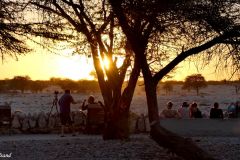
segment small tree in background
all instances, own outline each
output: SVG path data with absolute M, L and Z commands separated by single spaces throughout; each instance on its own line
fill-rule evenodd
M 22 94 L 23 92 L 24 94 L 24 90 L 26 90 L 29 84 L 30 79 L 31 80 L 29 76 L 16 76 L 11 80 L 10 85 L 10 89 L 16 90 L 20 90 Z
M 237 80 L 232 82 L 232 86 L 233 85 L 235 89 L 235 93 L 238 94 L 240 93 L 240 78 Z
M 7 84 L 8 86 L 7 81 L 8 80 L 0 80 L 0 92 L 3 92 L 7 90 Z
M 48 87 L 47 81 L 35 80 L 37 81 L 29 81 L 29 83 L 28 87 L 31 92 L 34 93 L 42 92 L 43 89 L 47 87 Z
M 192 74 L 194 75 L 187 76 L 183 85 L 182 89 L 186 89 L 191 90 L 191 89 L 196 90 L 197 94 L 198 95 L 199 95 L 199 91 L 202 87 L 203 88 L 207 87 L 207 84 L 205 78 L 200 74 Z
M 173 89 L 173 86 L 171 82 L 165 82 L 162 87 L 162 89 L 164 89 L 166 93 L 166 95 L 169 95 L 171 91 L 172 93 Z

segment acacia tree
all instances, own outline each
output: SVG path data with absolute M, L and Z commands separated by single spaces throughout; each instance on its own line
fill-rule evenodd
M 3 0 L 1 1 L 0 2 L 0 48 L 0 52 L 2 60 L 4 60 L 4 57 L 7 55 L 11 56 L 15 58 L 19 55 L 23 54 L 30 51 L 29 49 L 24 42 L 25 41 L 18 36 L 23 32 L 23 29 L 22 25 L 16 20 L 21 19 L 21 15 L 20 12 L 22 9 L 18 2 L 15 2 Z
M 71 0 L 54 0 L 50 1 L 46 0 L 29 0 L 29 10 L 39 11 L 42 16 L 41 21 L 43 23 L 49 23 L 48 28 L 45 28 L 47 33 L 48 30 L 56 30 L 53 25 L 61 26 L 65 32 L 71 32 L 76 37 L 74 45 L 77 53 L 82 53 L 87 52 L 88 58 L 92 57 L 102 95 L 104 100 L 105 120 L 105 130 L 103 138 L 106 139 L 116 139 L 128 138 L 129 135 L 128 130 L 128 117 L 129 109 L 140 70 L 137 63 L 133 58 L 131 49 L 122 34 L 117 34 L 122 31 L 118 26 L 113 14 L 110 10 L 108 5 L 105 1 L 97 0 L 84 1 L 84 0 L 75 1 Z M 128 82 L 128 83 L 124 89 L 123 84 L 128 68 L 132 63 L 132 68 Z M 116 53 L 119 53 L 124 60 L 121 66 L 117 66 L 117 62 L 119 58 Z M 102 65 L 102 63 L 106 58 L 109 62 L 109 67 Z M 125 48 L 124 51 L 119 48 Z M 88 55 L 90 51 L 91 56 Z
M 236 95 L 240 93 L 240 77 L 239 79 L 232 82 L 231 83 L 231 84 L 234 88 L 235 89 L 235 93 Z
M 239 18 L 239 12 L 235 10 L 236 5 L 239 6 L 239 1 L 170 1 L 152 1 L 136 0 L 132 1 L 124 0 L 109 0 L 113 10 L 116 15 L 123 30 L 130 43 L 143 74 L 148 107 L 148 113 L 151 126 L 151 137 L 159 144 L 170 149 L 170 150 L 187 159 L 213 159 L 210 155 L 206 154 L 203 150 L 198 147 L 191 141 L 187 141 L 183 138 L 161 127 L 159 120 L 156 89 L 158 82 L 176 66 L 187 58 L 207 50 L 206 54 L 199 54 L 204 55 L 210 60 L 214 57 L 213 50 L 210 50 L 210 48 L 214 50 L 220 58 L 224 56 L 226 61 L 229 60 L 233 66 L 234 65 L 239 66 L 239 47 L 240 27 L 235 20 Z M 158 39 L 160 45 L 164 48 L 158 52 L 166 54 L 170 57 L 172 56 L 171 49 L 166 50 L 164 47 L 169 46 L 176 47 L 177 51 L 174 57 L 169 60 L 161 69 L 156 72 L 151 71 L 150 63 L 148 61 L 149 49 L 155 49 L 151 42 Z
M 41 23 L 41 29 L 36 30 L 36 26 L 40 25 L 36 23 L 25 23 L 26 21 L 25 20 L 32 16 L 32 13 L 27 15 L 29 16 L 26 19 L 24 9 L 26 8 L 26 4 L 21 1 L 11 0 L 1 0 L 0 3 L 0 53 L 2 61 L 8 56 L 13 58 L 17 60 L 20 55 L 23 55 L 33 50 L 26 42 L 31 41 L 35 42 L 34 38 L 38 36 L 40 36 L 44 37 L 49 40 L 53 40 L 57 41 L 62 40 L 67 40 L 65 39 L 70 38 L 73 36 L 70 34 L 62 34 L 58 32 L 57 33 L 52 31 L 50 31 L 46 32 L 45 29 L 48 23 Z M 56 29 L 59 26 L 55 26 Z
M 186 89 L 190 90 L 192 89 L 196 90 L 197 95 L 199 95 L 199 91 L 202 87 L 203 88 L 207 87 L 207 84 L 205 78 L 200 74 L 192 74 L 194 75 L 187 76 L 185 79 L 184 83 L 182 87 L 182 89 Z

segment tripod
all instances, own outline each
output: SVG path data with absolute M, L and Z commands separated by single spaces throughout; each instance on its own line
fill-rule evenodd
M 54 98 L 52 104 L 51 109 L 48 116 L 48 121 L 52 113 L 54 106 L 56 108 L 57 114 L 59 114 L 58 109 L 58 104 L 57 106 L 58 100 L 58 92 L 55 92 Z
M 58 107 L 57 102 L 58 104 L 58 99 L 57 94 L 55 94 L 52 104 L 51 109 L 49 115 L 50 116 L 54 107 L 56 108 L 57 113 L 60 113 L 58 111 Z

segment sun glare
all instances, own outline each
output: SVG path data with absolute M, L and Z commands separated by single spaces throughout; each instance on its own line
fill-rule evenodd
M 110 63 L 108 59 L 106 58 L 104 58 L 102 62 L 103 62 L 102 67 L 104 66 L 106 69 L 109 69 L 109 63 Z
M 87 79 L 90 80 L 95 78 L 90 75 L 90 72 L 94 70 L 93 65 L 92 67 L 91 62 L 87 57 L 78 55 L 73 55 L 75 56 L 64 57 L 60 57 L 60 59 L 58 61 L 58 71 L 60 75 L 64 78 L 69 78 L 75 80 L 83 79 Z

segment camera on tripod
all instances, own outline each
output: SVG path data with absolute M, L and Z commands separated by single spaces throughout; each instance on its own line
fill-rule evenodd
M 58 97 L 59 92 L 58 91 L 54 91 L 54 98 L 57 99 Z
M 51 108 L 49 115 L 50 116 L 54 107 L 56 108 L 56 112 L 58 113 L 58 104 L 57 106 L 58 102 L 58 96 L 59 92 L 58 91 L 54 91 L 54 97 Z

